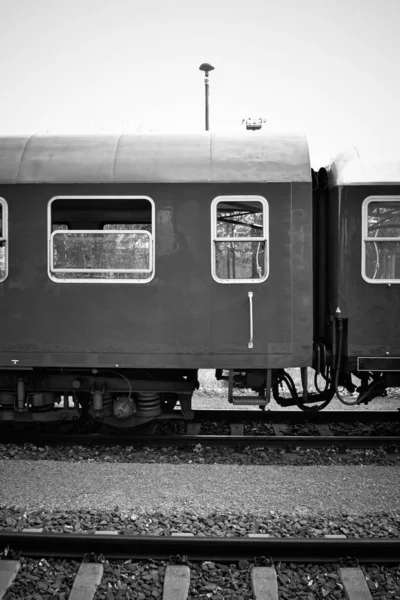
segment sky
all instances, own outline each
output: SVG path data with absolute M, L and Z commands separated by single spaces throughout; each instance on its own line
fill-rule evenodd
M 309 141 L 313 167 L 325 165 L 330 156 L 350 143 L 360 146 L 397 149 L 400 136 L 400 38 L 398 27 L 400 20 L 400 0 L 4 0 L 0 0 L 0 134 L 29 133 L 156 132 L 198 132 L 204 130 L 204 74 L 198 69 L 201 63 L 209 61 L 216 69 L 210 73 L 210 131 L 243 131 L 242 118 L 265 117 L 264 131 L 303 132 Z

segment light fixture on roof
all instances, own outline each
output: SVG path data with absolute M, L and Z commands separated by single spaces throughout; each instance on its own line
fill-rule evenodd
M 259 130 L 262 128 L 262 124 L 266 122 L 266 119 L 260 118 L 247 117 L 249 118 L 242 120 L 242 124 L 245 123 L 246 125 L 246 130 L 250 130 L 254 131 Z

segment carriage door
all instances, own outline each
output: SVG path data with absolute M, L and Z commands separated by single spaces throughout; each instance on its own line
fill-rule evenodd
M 211 207 L 211 220 L 212 242 L 211 253 L 213 285 L 212 300 L 212 323 L 213 353 L 224 355 L 226 367 L 253 363 L 255 355 L 266 355 L 265 324 L 261 322 L 265 314 L 263 307 L 267 303 L 268 271 L 268 202 L 263 196 L 218 196 L 213 201 Z

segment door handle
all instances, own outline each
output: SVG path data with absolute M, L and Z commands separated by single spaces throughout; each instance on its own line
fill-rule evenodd
M 251 349 L 253 348 L 253 292 L 249 290 L 248 294 L 249 302 L 249 307 L 250 327 L 250 339 L 248 343 L 248 348 Z

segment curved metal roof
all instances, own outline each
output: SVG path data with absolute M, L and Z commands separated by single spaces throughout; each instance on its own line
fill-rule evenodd
M 355 146 L 351 146 L 348 150 L 340 153 L 334 158 L 328 168 L 328 179 L 330 188 L 343 185 L 364 185 L 380 183 L 385 184 L 396 183 L 400 183 L 400 154 L 398 150 L 395 155 L 389 151 L 382 152 L 379 147 L 368 151 L 359 151 Z
M 179 182 L 279 182 L 310 181 L 311 173 L 307 143 L 304 136 L 293 134 L 271 134 L 243 132 L 235 135 L 202 133 L 192 135 L 152 134 L 116 135 L 67 135 L 0 136 L 0 183 L 48 183 Z

